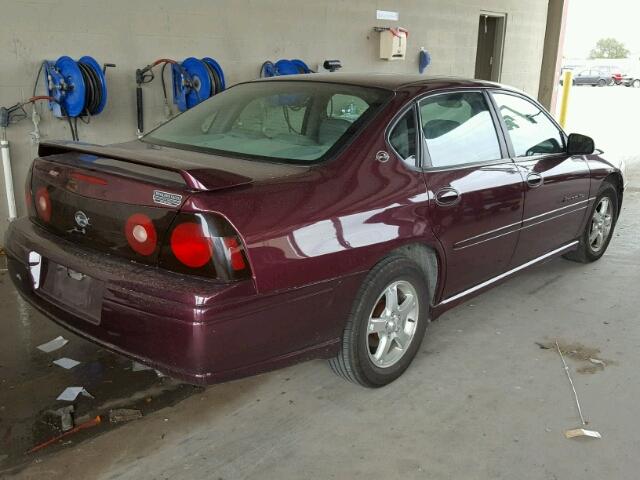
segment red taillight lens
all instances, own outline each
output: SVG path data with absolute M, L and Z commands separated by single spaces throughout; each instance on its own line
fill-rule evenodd
M 241 240 L 234 228 L 227 220 L 220 216 L 212 214 L 186 213 L 179 213 L 174 221 L 174 224 L 161 248 L 159 265 L 163 268 L 176 272 L 228 281 L 247 279 L 251 277 L 251 270 Z
M 203 230 L 200 224 L 192 222 L 178 224 L 174 229 L 171 235 L 170 242 L 171 249 L 176 258 L 185 265 L 192 268 L 198 268 L 202 267 L 211 261 L 213 253 L 212 239 L 204 235 Z
M 242 248 L 235 237 L 224 237 L 223 240 L 225 248 L 225 253 L 228 261 L 234 271 L 241 271 L 245 269 L 246 265 Z
M 109 183 L 105 179 L 95 176 L 86 174 L 79 172 L 72 172 L 70 176 L 75 180 L 84 182 L 95 185 L 100 185 L 105 186 Z
M 52 207 L 50 197 L 48 191 L 45 187 L 40 187 L 37 191 L 35 197 L 35 202 L 36 210 L 38 215 L 43 221 L 48 222 L 51 220 L 52 211 Z
M 157 235 L 156 230 L 152 221 L 149 217 L 143 214 L 133 214 L 128 219 L 125 225 L 125 235 L 129 245 L 134 251 L 144 256 L 152 255 L 155 251 L 157 246 Z

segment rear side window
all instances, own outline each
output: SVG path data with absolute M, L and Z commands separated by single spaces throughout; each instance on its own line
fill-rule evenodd
M 420 116 L 426 144 L 432 167 L 442 167 L 500 159 L 501 153 L 494 123 L 484 96 L 481 92 L 457 92 L 430 97 L 420 102 Z
M 398 122 L 394 126 L 389 135 L 389 141 L 396 153 L 401 157 L 404 162 L 413 167 L 417 166 L 417 162 L 416 119 L 415 111 L 412 107 L 408 112 L 404 114 Z
M 535 155 L 559 153 L 564 152 L 564 141 L 561 132 L 549 118 L 545 112 L 533 103 L 521 97 L 508 94 L 494 93 L 493 96 L 506 126 L 517 158 Z

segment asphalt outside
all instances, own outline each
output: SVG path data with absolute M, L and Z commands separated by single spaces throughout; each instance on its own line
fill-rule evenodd
M 409 370 L 395 383 L 378 390 L 363 389 L 334 376 L 325 361 L 312 361 L 282 370 L 203 389 L 183 385 L 149 371 L 133 371 L 131 362 L 97 347 L 53 324 L 20 300 L 6 274 L 0 277 L 0 477 L 34 479 L 293 479 L 401 478 L 406 479 L 636 479 L 640 438 L 638 366 L 640 362 L 640 150 L 637 145 L 640 89 L 580 87 L 573 89 L 568 130 L 592 135 L 608 156 L 626 159 L 630 182 L 620 220 L 608 251 L 601 260 L 588 266 L 555 258 L 452 310 L 430 325 L 421 349 Z M 76 425 L 102 414 L 105 421 L 30 455 L 24 452 L 59 433 L 59 419 L 53 411 L 67 404 L 55 398 L 68 386 L 83 386 L 94 398 L 80 396 L 76 404 Z M 569 385 L 554 345 L 556 338 L 568 355 L 567 361 L 590 428 L 601 432 L 602 439 L 565 439 L 564 431 L 581 425 Z M 108 422 L 108 411 L 123 407 L 141 410 L 143 418 L 117 424 Z M 37 350 L 37 346 L 62 334 L 70 342 L 50 355 Z M 62 356 L 83 362 L 69 371 L 51 363 Z

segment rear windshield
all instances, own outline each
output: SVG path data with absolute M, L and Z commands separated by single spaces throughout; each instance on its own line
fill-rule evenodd
M 380 108 L 393 93 L 389 91 L 373 88 L 308 81 L 265 81 L 237 85 L 196 106 L 154 130 L 144 137 L 144 141 L 181 149 L 203 151 L 234 156 L 300 163 L 315 162 L 329 156 L 352 137 Z

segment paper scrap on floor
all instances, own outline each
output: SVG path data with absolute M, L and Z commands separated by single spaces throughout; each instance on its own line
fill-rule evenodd
M 596 438 L 602 438 L 600 433 L 596 431 L 581 428 L 576 429 L 568 430 L 564 433 L 566 438 L 583 437 L 581 436 Z
M 82 395 L 93 399 L 94 397 L 83 387 L 67 387 L 57 398 L 57 400 L 68 401 L 75 401 L 78 395 L 82 394 Z
M 53 361 L 53 363 L 63 368 L 68 370 L 73 368 L 80 364 L 81 362 L 68 358 L 64 357 Z
M 49 353 L 54 351 L 62 347 L 68 343 L 68 340 L 62 337 L 63 336 L 58 336 L 58 337 L 48 342 L 38 346 L 37 348 L 45 353 Z

